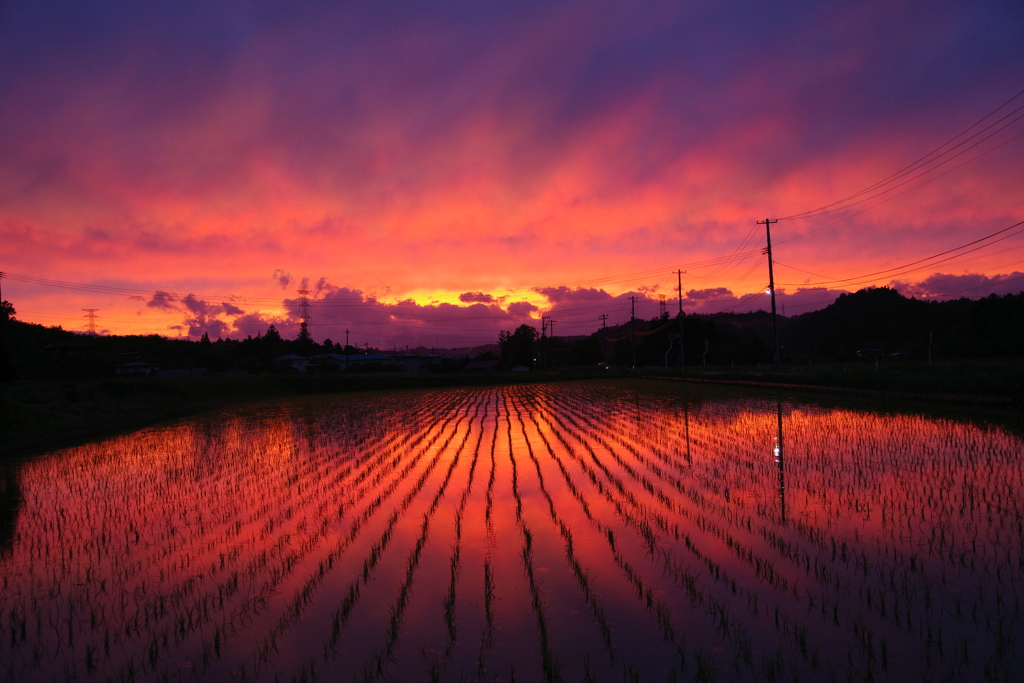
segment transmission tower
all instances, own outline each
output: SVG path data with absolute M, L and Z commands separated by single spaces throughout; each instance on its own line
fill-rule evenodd
M 99 309 L 89 308 L 91 309 L 81 309 L 86 312 L 85 317 L 87 321 L 87 332 L 91 335 L 96 335 L 96 313 Z
M 300 297 L 300 328 L 299 339 L 311 339 L 310 325 L 311 319 L 309 309 L 310 304 L 309 299 L 310 291 L 305 289 L 297 290 Z
M 667 317 L 667 303 L 665 294 L 659 294 L 659 317 Z

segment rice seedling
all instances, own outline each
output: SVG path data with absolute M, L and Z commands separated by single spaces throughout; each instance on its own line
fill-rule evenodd
M 875 413 L 743 396 L 713 399 L 675 395 L 647 384 L 613 382 L 414 392 L 257 405 L 156 427 L 38 457 L 17 466 L 17 522 L 0 557 L 0 680 L 307 680 L 344 678 L 422 680 L 726 680 L 917 679 L 1014 680 L 1024 661 L 1020 604 L 1024 573 L 1021 437 L 1000 427 L 903 413 Z

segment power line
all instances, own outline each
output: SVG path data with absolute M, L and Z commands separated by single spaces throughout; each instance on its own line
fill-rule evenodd
M 883 270 L 847 278 L 828 280 L 815 283 L 805 283 L 801 284 L 789 283 L 784 283 L 784 286 L 799 286 L 849 283 L 879 276 L 903 274 L 949 261 L 964 255 L 992 245 L 1019 234 L 1024 233 L 1022 230 L 1006 235 L 998 240 L 987 242 L 1000 235 L 1003 235 L 1023 225 L 1024 221 L 1020 221 L 1014 224 L 967 243 L 958 246 L 906 264 Z M 927 263 L 937 258 L 953 254 L 950 258 L 932 263 Z M 959 254 L 954 254 L 969 247 L 977 247 Z M 926 264 L 918 268 L 911 268 L 921 264 Z
M 776 242 L 776 244 L 783 244 L 806 236 L 844 222 L 904 195 L 924 185 L 939 179 L 968 164 L 1024 136 L 1024 132 L 1002 142 L 998 145 L 979 154 L 939 174 L 933 176 L 896 194 L 881 200 L 874 204 L 827 224 Z
M 995 135 L 1023 118 L 1024 114 L 1020 114 L 998 129 L 951 157 L 935 165 L 910 180 L 855 202 L 853 200 L 882 188 L 909 174 L 936 162 L 953 151 L 1006 120 L 1024 110 L 1024 104 L 946 150 L 941 151 L 977 127 L 1024 94 L 1022 90 L 978 121 L 959 133 L 949 140 L 908 165 L 884 178 L 858 191 L 820 207 L 799 213 L 781 217 L 778 220 L 789 220 L 807 218 L 832 212 L 858 204 L 897 188 L 951 161 Z

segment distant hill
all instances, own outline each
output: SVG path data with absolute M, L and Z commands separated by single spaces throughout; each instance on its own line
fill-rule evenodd
M 904 297 L 893 289 L 882 287 L 862 290 L 841 296 L 827 308 L 791 317 L 779 330 L 784 357 L 792 359 L 803 357 L 832 358 L 853 357 L 859 349 L 881 349 L 887 354 L 905 352 L 923 356 L 927 355 L 930 332 L 932 336 L 933 353 L 945 356 L 1024 356 L 1024 294 L 988 297 L 977 301 L 966 299 L 937 302 Z

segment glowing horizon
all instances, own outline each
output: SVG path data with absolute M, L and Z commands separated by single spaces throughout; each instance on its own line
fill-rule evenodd
M 758 256 L 730 265 L 687 266 L 731 255 L 759 221 L 820 207 L 884 179 L 966 129 L 1024 88 L 1016 64 L 1024 62 L 1024 9 L 939 8 L 909 3 L 871 9 L 805 2 L 772 11 L 733 4 L 693 7 L 518 4 L 513 7 L 289 8 L 91 7 L 72 13 L 45 3 L 11 4 L 0 27 L 0 270 L 22 276 L 137 290 L 132 295 L 47 287 L 10 276 L 1 285 L 22 320 L 83 330 L 82 308 L 99 308 L 101 329 L 116 333 L 246 336 L 274 323 L 294 327 L 296 291 L 304 278 L 317 293 L 313 330 L 319 340 L 356 325 L 369 344 L 466 346 L 491 341 L 492 333 L 551 313 L 566 334 L 596 330 L 600 313 L 621 317 L 626 295 L 641 294 L 644 318 L 656 315 L 662 293 L 675 311 L 675 268 L 683 267 L 686 310 L 713 313 L 767 288 L 767 273 Z M 929 269 L 815 290 L 815 283 L 884 270 L 968 242 L 1024 219 L 1024 123 L 1013 113 L 1006 129 L 914 183 L 844 212 L 773 225 L 777 289 L 789 314 L 827 305 L 838 293 L 870 285 L 894 285 L 907 294 L 937 299 L 1024 290 L 1024 239 L 1018 236 Z M 339 297 L 377 302 L 360 307 L 340 305 Z

